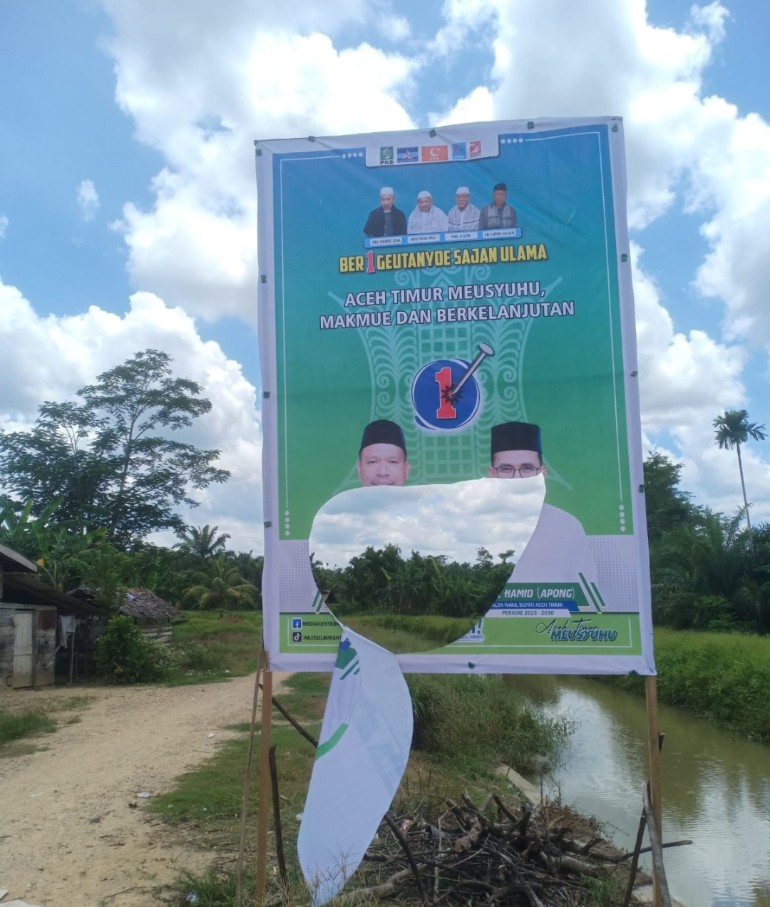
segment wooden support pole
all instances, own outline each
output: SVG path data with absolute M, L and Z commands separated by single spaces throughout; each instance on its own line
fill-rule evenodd
M 649 801 L 649 783 L 644 790 L 645 811 L 647 818 L 647 827 L 650 840 L 654 874 L 655 898 L 664 907 L 672 907 L 664 867 L 662 849 L 662 842 L 651 811 L 652 807 Z
M 658 718 L 657 685 L 655 676 L 646 676 L 645 681 L 646 705 L 648 733 L 649 780 L 651 818 L 658 840 L 662 842 L 662 805 L 661 760 L 660 756 L 661 742 L 661 736 L 659 731 Z M 654 862 L 653 864 L 654 886 L 654 907 L 661 907 L 661 881 Z
M 261 730 L 261 747 L 260 752 L 257 845 L 255 900 L 256 907 L 264 907 L 267 871 L 267 857 L 269 820 L 270 764 L 269 753 L 271 741 L 272 693 L 272 671 L 269 664 L 269 655 L 265 652 L 264 661 Z
M 235 907 L 242 907 L 242 891 L 244 860 L 248 811 L 248 807 L 250 798 L 256 718 L 257 712 L 264 651 L 264 641 L 261 639 L 258 655 L 251 715 L 250 729 L 242 797 L 239 844 L 238 855 L 236 865 L 236 884 Z

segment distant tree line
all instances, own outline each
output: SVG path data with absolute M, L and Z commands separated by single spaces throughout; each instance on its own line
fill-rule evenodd
M 690 494 L 679 487 L 682 466 L 658 452 L 649 453 L 644 465 L 653 613 L 654 623 L 684 629 L 770 633 L 770 524 L 743 527 L 746 508 L 740 508 L 734 516 L 728 517 L 694 504 Z
M 194 491 L 227 480 L 228 472 L 215 466 L 220 451 L 198 449 L 174 436 L 212 408 L 195 382 L 173 376 L 168 354 L 146 349 L 78 391 L 76 401 L 42 404 L 32 429 L 0 434 L 0 542 L 38 563 L 40 579 L 65 592 L 82 585 L 92 589 L 103 608 L 114 608 L 122 588 L 148 588 L 181 608 L 252 608 L 261 606 L 262 556 L 227 550 L 228 535 L 215 526 L 186 526 L 178 511 L 195 505 Z M 650 551 L 653 617 L 656 623 L 682 628 L 770 633 L 770 525 L 751 526 L 741 450 L 749 440 L 764 441 L 765 427 L 750 422 L 746 410 L 727 411 L 713 421 L 717 446 L 736 450 L 744 505 L 730 518 L 694 503 L 690 494 L 680 488 L 681 466 L 659 452 L 650 452 L 644 464 L 645 494 Z M 412 551 L 407 557 L 392 543 L 380 549 L 370 547 L 341 568 L 312 562 L 319 588 L 331 594 L 337 613 L 388 611 L 395 614 L 461 617 L 483 614 L 505 584 L 512 570 L 513 550 L 494 555 L 480 547 L 474 563 L 460 563 Z M 179 542 L 167 548 L 147 543 L 147 535 L 162 529 L 174 531 Z
M 425 556 L 413 550 L 408 558 L 403 557 L 399 547 L 389 543 L 382 549 L 368 548 L 342 568 L 331 568 L 315 561 L 313 567 L 317 583 L 322 590 L 333 594 L 335 603 L 330 606 L 341 614 L 386 612 L 404 615 L 439 615 L 454 617 L 482 616 L 504 585 L 512 571 L 508 559 L 514 554 L 512 550 L 501 553 L 498 564 L 486 548 L 478 547 L 475 563 L 457 563 L 443 556 Z

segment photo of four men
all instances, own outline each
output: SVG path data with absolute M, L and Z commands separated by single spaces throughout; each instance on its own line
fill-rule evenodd
M 380 189 L 380 205 L 371 211 L 364 227 L 364 234 L 371 238 L 423 233 L 473 231 L 509 228 L 517 226 L 516 210 L 507 202 L 507 185 L 501 182 L 494 185 L 491 203 L 480 208 L 472 203 L 468 186 L 460 186 L 456 189 L 454 206 L 446 213 L 433 202 L 432 192 L 424 189 L 418 193 L 415 207 L 408 216 L 396 206 L 394 189 L 388 185 Z

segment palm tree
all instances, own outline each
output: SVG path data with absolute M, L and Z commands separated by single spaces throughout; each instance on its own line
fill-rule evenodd
M 209 559 L 225 552 L 226 542 L 231 536 L 225 533 L 217 534 L 219 527 L 206 525 L 202 527 L 186 527 L 176 534 L 183 540 L 177 547 L 203 560 Z
M 255 585 L 245 580 L 238 570 L 226 556 L 220 555 L 210 561 L 208 571 L 196 573 L 193 578 L 193 585 L 183 591 L 184 600 L 200 610 L 208 610 L 216 608 L 247 609 L 256 605 L 259 597 L 259 590 Z
M 747 410 L 728 410 L 714 420 L 713 425 L 716 430 L 715 439 L 720 449 L 730 449 L 735 447 L 737 453 L 744 506 L 749 533 L 749 537 L 751 540 L 751 528 L 741 455 L 741 444 L 745 444 L 749 438 L 756 440 L 762 440 L 766 438 L 765 426 L 749 422 Z

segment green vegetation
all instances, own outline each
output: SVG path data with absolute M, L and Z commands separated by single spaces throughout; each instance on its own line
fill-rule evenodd
M 415 720 L 414 748 L 428 753 L 437 761 L 450 764 L 452 768 L 465 774 L 488 776 L 490 767 L 505 764 L 526 771 L 542 760 L 551 762 L 570 734 L 570 723 L 565 719 L 560 721 L 545 719 L 534 710 L 524 706 L 502 679 L 494 676 L 472 677 L 457 675 L 413 675 L 408 680 L 412 698 Z
M 770 742 L 770 638 L 734 633 L 704 633 L 658 629 L 655 635 L 655 654 L 658 673 L 657 687 L 659 700 L 664 703 L 682 707 L 721 726 L 746 735 L 758 741 Z M 623 689 L 642 694 L 644 689 L 642 679 L 637 677 L 615 677 L 606 679 Z
M 38 516 L 57 498 L 59 519 L 79 533 L 103 528 L 111 544 L 124 549 L 154 531 L 166 528 L 181 530 L 184 525 L 175 511 L 181 506 L 197 506 L 189 492 L 229 479 L 229 473 L 213 466 L 219 456 L 218 450 L 200 450 L 190 444 L 168 438 L 169 433 L 186 428 L 211 409 L 211 402 L 201 396 L 202 387 L 190 380 L 172 376 L 170 355 L 150 348 L 98 376 L 95 383 L 77 391 L 78 400 L 61 403 L 44 402 L 39 408 L 38 418 L 32 430 L 0 434 L 0 475 L 4 486 L 21 502 L 33 501 L 33 515 Z
M 247 581 L 239 572 L 232 560 L 224 555 L 220 555 L 208 560 L 207 569 L 194 573 L 193 584 L 184 591 L 184 601 L 193 607 L 203 610 L 219 608 L 246 609 L 254 607 L 259 597 L 259 590 L 255 585 Z
M 504 789 L 508 783 L 493 772 L 501 760 L 515 758 L 525 762 L 527 746 L 533 746 L 540 755 L 554 755 L 569 729 L 562 725 L 543 724 L 534 712 L 522 711 L 513 705 L 503 683 L 495 678 L 419 677 L 409 679 L 415 698 L 416 735 L 422 742 L 414 748 L 391 810 L 398 816 L 423 816 L 433 818 L 446 809 L 446 798 L 460 799 L 464 793 L 481 802 L 490 788 Z M 248 727 L 238 727 L 243 735 L 224 744 L 207 764 L 181 777 L 175 790 L 152 800 L 149 807 L 184 834 L 206 841 L 230 860 L 223 872 L 210 872 L 201 876 L 185 875 L 177 883 L 182 894 L 194 892 L 198 903 L 213 907 L 230 907 L 234 903 L 235 883 L 234 855 L 238 848 L 244 767 L 247 759 Z M 296 852 L 297 833 L 314 757 L 314 748 L 275 712 L 271 740 L 276 745 L 283 835 L 289 874 L 288 892 L 282 891 L 278 880 L 271 875 L 268 882 L 270 897 L 285 896 L 284 904 L 304 903 L 307 899 L 298 866 Z M 330 675 L 302 673 L 291 676 L 283 683 L 287 690 L 278 696 L 282 706 L 312 735 L 318 737 Z M 258 779 L 252 780 L 245 866 L 253 866 Z M 245 903 L 250 903 L 254 880 L 248 874 L 244 883 Z M 437 746 L 443 733 L 451 734 L 451 740 Z
M 102 678 L 114 683 L 142 683 L 164 681 L 173 685 L 220 681 L 232 676 L 249 674 L 255 670 L 261 632 L 261 616 L 253 612 L 233 612 L 220 610 L 208 612 L 180 612 L 181 620 L 173 628 L 172 646 L 166 646 L 145 637 L 131 619 L 124 615 L 113 617 L 97 643 L 95 654 L 97 670 Z
M 12 713 L 0 708 L 0 749 L 13 741 L 45 733 L 52 733 L 56 728 L 56 721 L 39 711 L 33 710 L 17 713 Z
M 174 626 L 172 652 L 173 668 L 165 681 L 177 685 L 223 680 L 229 677 L 246 675 L 256 670 L 259 641 L 261 637 L 261 614 L 254 612 L 217 610 L 201 612 L 181 612 L 182 620 Z
M 451 562 L 447 557 L 422 556 L 414 550 L 406 560 L 397 545 L 389 544 L 381 549 L 367 548 L 362 554 L 353 558 L 345 568 L 330 568 L 315 561 L 313 568 L 319 588 L 334 591 L 336 613 L 347 619 L 348 615 L 388 613 L 400 616 L 433 615 L 466 618 L 464 632 L 468 629 L 467 620 L 470 615 L 482 616 L 510 575 L 511 567 L 507 560 L 514 552 L 508 551 L 500 554 L 500 563 L 495 564 L 493 556 L 484 548 L 479 548 L 475 564 Z
M 104 634 L 98 639 L 95 649 L 95 661 L 97 670 L 100 676 L 113 683 L 139 683 L 156 681 L 164 678 L 171 671 L 171 658 L 169 649 L 156 641 L 146 638 L 131 618 L 125 615 L 117 615 L 109 620 Z
M 720 449 L 736 449 L 742 493 L 744 504 L 743 511 L 745 515 L 750 537 L 751 531 L 751 524 L 741 454 L 741 444 L 746 444 L 749 439 L 756 440 L 762 440 L 766 438 L 765 426 L 750 422 L 747 410 L 729 410 L 714 419 L 713 426 L 715 430 L 715 441 Z
M 699 629 L 719 632 L 727 630 L 764 634 L 770 633 L 770 526 L 766 525 L 751 530 L 741 529 L 742 509 L 731 519 L 690 504 L 690 495 L 678 488 L 681 465 L 675 464 L 660 454 L 651 454 L 644 463 L 648 510 L 653 614 L 654 624 L 683 629 Z

